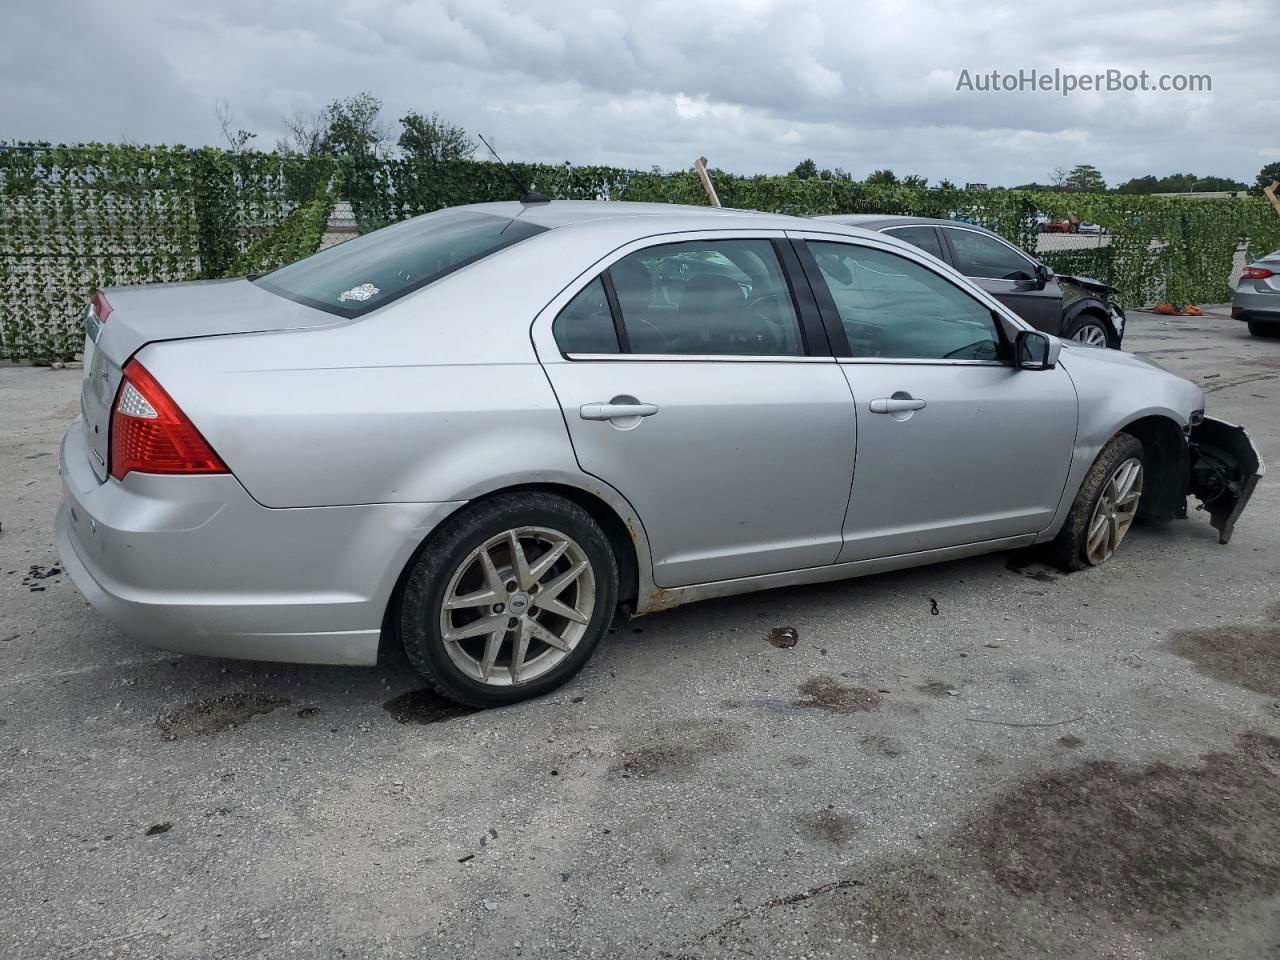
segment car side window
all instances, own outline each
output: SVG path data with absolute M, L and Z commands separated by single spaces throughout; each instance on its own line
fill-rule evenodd
M 933 270 L 899 255 L 853 244 L 817 241 L 807 242 L 828 285 L 854 358 L 879 358 L 999 360 L 1000 335 L 990 309 Z
M 928 226 L 913 226 L 881 231 L 887 234 L 911 244 L 925 251 L 938 259 L 945 261 L 945 257 L 935 228 Z
M 798 315 L 781 265 L 769 239 L 724 239 L 665 244 L 636 251 L 609 267 L 630 350 L 634 354 L 796 356 L 805 353 Z
M 602 281 L 598 276 L 577 294 L 558 314 L 553 324 L 553 334 L 557 344 L 563 354 L 611 354 L 620 352 L 616 331 Z
M 954 251 L 956 269 L 968 277 L 1004 280 L 1033 280 L 1035 276 L 1035 265 L 1030 259 L 998 240 L 970 230 L 944 228 Z

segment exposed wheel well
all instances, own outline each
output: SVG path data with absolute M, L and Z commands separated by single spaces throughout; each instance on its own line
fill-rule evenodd
M 1156 520 L 1171 520 L 1185 517 L 1188 467 L 1188 458 L 1186 442 L 1180 425 L 1168 417 L 1152 415 L 1127 424 L 1122 431 L 1137 437 L 1143 443 L 1145 464 L 1145 484 L 1139 508 L 1139 516 Z
M 638 561 L 634 541 L 626 524 L 606 502 L 589 492 L 563 484 L 544 483 L 521 485 L 499 489 L 471 500 L 462 510 L 501 494 L 538 491 L 558 495 L 573 502 L 588 512 L 604 531 L 614 551 L 618 566 L 619 580 L 617 614 L 625 619 L 634 609 L 638 594 Z M 389 641 L 398 642 L 395 611 L 398 606 L 406 577 L 423 551 L 430 546 L 433 537 L 430 533 L 414 552 L 400 572 L 384 613 L 380 649 L 380 660 L 385 655 Z

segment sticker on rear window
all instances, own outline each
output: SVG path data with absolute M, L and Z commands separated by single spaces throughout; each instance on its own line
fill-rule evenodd
M 352 300 L 359 301 L 366 301 L 380 292 L 379 288 L 370 283 L 365 283 L 345 291 L 338 296 L 338 300 L 341 302 Z

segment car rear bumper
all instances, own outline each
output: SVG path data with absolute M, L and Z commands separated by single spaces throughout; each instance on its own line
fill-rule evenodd
M 1280 320 L 1280 293 L 1237 290 L 1233 296 L 1231 307 L 1231 317 L 1242 320 L 1254 319 L 1267 320 Z
M 133 473 L 121 481 L 98 482 L 78 420 L 64 436 L 60 467 L 65 497 L 56 518 L 56 544 L 65 569 L 89 602 L 122 631 L 153 646 L 184 653 L 263 660 L 356 665 L 376 663 L 383 615 L 399 574 L 425 536 L 460 504 L 374 504 L 294 509 L 267 509 L 252 499 L 232 475 L 170 477 Z

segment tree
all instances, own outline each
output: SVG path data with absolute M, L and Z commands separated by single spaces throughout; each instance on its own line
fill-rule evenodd
M 894 185 L 898 183 L 898 179 L 891 169 L 878 169 L 868 176 L 865 183 L 869 185 Z
M 943 190 L 954 190 L 958 189 L 955 183 L 946 178 L 945 178 L 939 182 L 938 189 Z
M 227 101 L 217 101 L 215 105 L 215 114 L 224 137 L 227 141 L 230 152 L 238 154 L 245 150 L 257 135 L 242 128 L 233 129 L 235 123 L 234 116 Z
M 380 119 L 382 101 L 368 92 L 363 92 L 354 96 L 333 101 L 325 108 L 323 115 L 326 125 L 325 139 L 328 153 L 353 156 L 366 155 L 377 155 L 385 142 L 389 139 L 389 133 Z
M 278 149 L 315 155 L 377 155 L 390 136 L 380 117 L 382 102 L 370 93 L 363 92 L 350 97 L 334 100 L 319 112 L 309 115 L 297 111 L 290 117 L 282 118 L 289 135 L 277 143 Z
M 1138 178 L 1132 178 L 1116 188 L 1116 192 L 1123 194 L 1129 194 L 1138 195 L 1155 193 L 1159 191 L 1159 180 L 1151 174 Z
M 1060 189 L 1064 187 L 1068 174 L 1066 168 L 1059 166 L 1055 166 L 1050 172 L 1050 181 L 1053 186 Z
M 1261 194 L 1262 190 L 1272 182 L 1280 180 L 1280 161 L 1265 165 L 1256 177 L 1256 185 L 1254 189 L 1254 193 Z
M 1074 191 L 1099 193 L 1106 191 L 1106 184 L 1099 170 L 1094 166 L 1087 164 L 1079 164 L 1073 168 L 1067 176 L 1062 185 L 1066 189 Z
M 819 174 L 814 160 L 807 158 L 799 163 L 790 173 L 791 176 L 801 179 L 809 179 L 814 178 Z
M 326 137 L 326 130 L 323 112 L 307 115 L 300 111 L 296 111 L 290 116 L 281 119 L 287 131 L 287 135 L 277 141 L 277 151 L 281 153 L 301 153 L 309 155 L 318 155 L 330 152 L 327 148 Z
M 917 175 L 907 175 L 900 181 L 903 186 L 915 189 L 926 189 L 928 181 L 927 178 Z
M 455 160 L 472 159 L 476 145 L 463 128 L 444 121 L 434 112 L 428 117 L 411 109 L 400 121 L 403 129 L 398 140 L 398 146 L 407 156 L 435 160 Z

